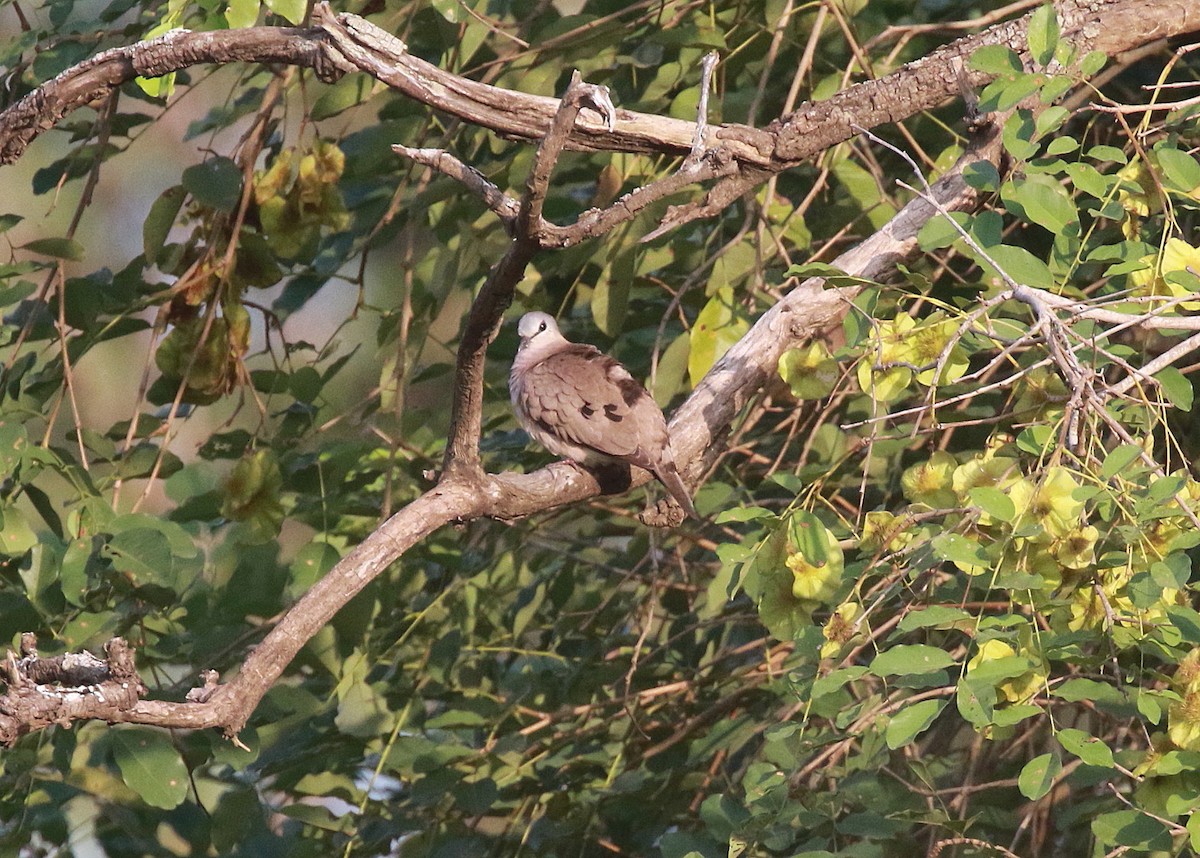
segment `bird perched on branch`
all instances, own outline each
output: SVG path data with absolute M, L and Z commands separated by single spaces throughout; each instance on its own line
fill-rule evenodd
M 553 317 L 540 311 L 523 315 L 518 324 L 520 343 L 508 381 L 514 409 L 522 426 L 536 440 L 553 453 L 586 466 L 601 466 L 613 463 L 635 465 L 651 472 L 689 516 L 697 517 L 689 492 L 678 473 L 664 415 L 645 388 L 619 363 L 590 344 L 574 344 L 563 337 Z

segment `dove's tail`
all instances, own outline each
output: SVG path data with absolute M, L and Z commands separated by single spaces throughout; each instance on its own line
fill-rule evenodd
M 687 488 L 673 463 L 664 465 L 655 472 L 658 479 L 666 488 L 670 495 L 674 498 L 690 517 L 699 518 L 692 501 L 691 496 Z

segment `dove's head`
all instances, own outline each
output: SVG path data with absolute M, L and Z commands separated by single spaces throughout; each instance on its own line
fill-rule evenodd
M 518 334 L 520 338 L 520 344 L 519 349 L 523 351 L 532 348 L 539 350 L 565 342 L 553 317 L 544 312 L 537 311 L 528 313 L 522 316 L 518 324 Z

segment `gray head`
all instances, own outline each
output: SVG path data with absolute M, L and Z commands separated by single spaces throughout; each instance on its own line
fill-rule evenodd
M 553 317 L 544 312 L 536 311 L 523 315 L 518 324 L 518 334 L 520 338 L 520 349 L 527 348 L 536 341 L 540 344 L 561 341 L 563 338 Z

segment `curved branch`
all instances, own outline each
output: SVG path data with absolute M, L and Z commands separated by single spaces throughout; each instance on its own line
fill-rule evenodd
M 330 49 L 323 30 L 315 28 L 256 27 L 242 30 L 195 32 L 180 29 L 151 40 L 104 51 L 66 70 L 29 93 L 0 113 L 0 164 L 15 163 L 35 138 L 72 111 L 105 96 L 112 90 L 138 77 L 156 77 L 198 64 L 239 62 L 282 63 L 312 68 L 323 81 L 333 81 L 354 67 Z
M 503 135 L 526 140 L 542 140 L 558 108 L 558 99 L 502 89 L 462 78 L 410 55 L 402 41 L 353 14 L 333 14 L 326 2 L 314 8 L 314 29 L 261 27 L 199 33 L 177 30 L 150 41 L 106 51 L 61 73 L 0 114 L 0 164 L 16 161 L 31 141 L 72 110 L 85 105 L 135 77 L 162 75 L 201 63 L 245 62 L 286 63 L 313 68 L 322 79 L 333 80 L 346 71 L 362 70 L 424 104 Z M 991 76 L 965 68 L 970 54 L 983 45 L 1003 44 L 1025 57 L 1028 15 L 956 41 L 880 79 L 857 84 L 824 101 L 809 104 L 763 129 L 732 123 L 707 127 L 705 148 L 724 148 L 742 165 L 769 173 L 779 172 L 853 136 L 852 125 L 868 128 L 901 120 L 959 96 L 961 79 L 976 87 L 989 81 Z M 1200 29 L 1200 5 L 1182 0 L 1061 0 L 1057 5 L 1064 38 L 1082 54 L 1094 49 L 1113 55 L 1155 39 L 1168 38 Z M 595 151 L 654 152 L 685 155 L 691 152 L 696 123 L 618 108 L 612 129 L 597 113 L 585 113 L 570 136 L 567 147 Z

